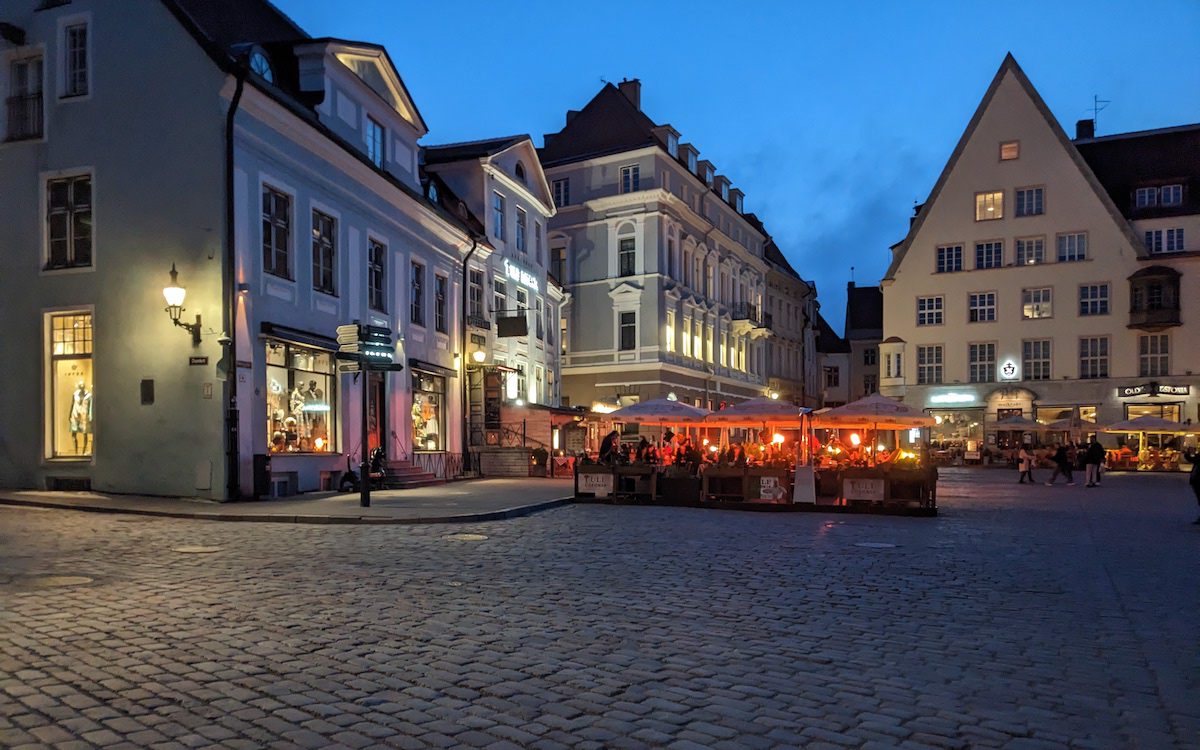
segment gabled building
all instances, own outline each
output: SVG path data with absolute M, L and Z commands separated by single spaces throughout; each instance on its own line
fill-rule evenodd
M 1149 414 L 1188 424 L 1198 418 L 1200 354 L 1183 328 L 1200 317 L 1200 297 L 1190 293 L 1200 270 L 1199 126 L 1095 138 L 1087 120 L 1073 143 L 1011 55 L 1004 60 L 903 242 L 894 247 L 892 262 L 883 281 L 885 342 L 881 346 L 881 391 L 931 411 L 939 422 L 934 438 L 968 448 L 1013 446 L 1023 436 L 995 429 L 995 421 L 1017 415 L 1048 421 L 1074 415 L 1104 423 Z
M 817 357 L 815 339 L 817 301 L 815 284 L 801 278 L 772 239 L 768 238 L 764 253 L 768 263 L 766 307 L 771 318 L 771 335 L 767 340 L 768 388 L 773 396 L 811 408 L 819 407 L 821 395 L 816 362 Z
M 879 345 L 883 337 L 883 296 L 879 286 L 857 286 L 854 281 L 848 283 L 845 319 L 845 339 L 850 347 L 849 378 L 846 386 L 849 400 L 854 401 L 879 391 Z
M 654 122 L 641 110 L 639 81 L 606 84 L 581 111 L 569 111 L 564 129 L 546 136 L 540 157 L 551 186 L 558 213 L 550 220 L 549 248 L 552 272 L 571 294 L 564 314 L 566 331 L 562 391 L 564 404 L 604 408 L 674 394 L 679 400 L 712 408 L 767 393 L 766 339 L 770 334 L 771 319 L 764 308 L 769 264 L 764 255 L 767 236 L 744 213 L 742 192 L 738 190 L 669 125 Z
M 460 274 L 470 248 L 488 244 L 464 216 L 426 193 L 420 179 L 417 142 L 428 129 L 387 50 L 370 43 L 310 36 L 264 0 L 134 0 L 106 3 L 11 0 L 0 11 L 7 30 L 0 51 L 0 88 L 6 103 L 0 147 L 0 219 L 11 264 L 0 279 L 7 333 L 0 340 L 9 386 L 0 397 L 0 485 L 226 498 L 327 488 L 368 449 L 382 445 L 392 461 L 412 461 L 450 475 L 462 448 Z M 394 335 L 403 371 L 354 378 L 337 374 L 335 327 L 355 321 L 384 327 Z M 166 286 L 187 297 L 170 318 L 163 311 Z M 368 390 L 366 446 L 359 402 Z
M 818 310 L 816 322 L 816 345 L 821 388 L 819 407 L 834 407 L 843 405 L 849 402 L 850 359 L 851 351 L 849 343 L 835 332 L 823 315 Z

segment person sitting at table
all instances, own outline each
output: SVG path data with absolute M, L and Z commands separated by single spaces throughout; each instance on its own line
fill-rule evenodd
M 616 462 L 618 453 L 620 449 L 620 435 L 616 430 L 612 430 L 602 441 L 599 451 L 598 459 L 600 463 L 607 464 L 612 464 Z
M 635 455 L 636 461 L 640 463 L 645 461 L 647 450 L 650 449 L 651 445 L 644 435 L 642 436 L 639 441 L 637 446 Z

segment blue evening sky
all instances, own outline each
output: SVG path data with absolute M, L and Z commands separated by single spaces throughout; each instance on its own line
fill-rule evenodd
M 430 128 L 428 145 L 527 132 L 540 147 L 542 134 L 562 128 L 566 110 L 582 108 L 606 81 L 641 78 L 643 110 L 654 120 L 671 124 L 746 193 L 745 209 L 759 214 L 801 276 L 816 281 L 823 313 L 840 332 L 851 265 L 859 284 L 876 284 L 888 265 L 889 245 L 903 238 L 914 202 L 924 200 L 1007 51 L 1011 51 L 1070 135 L 1077 119 L 1089 117 L 1094 93 L 1112 102 L 1099 114 L 1098 135 L 1200 122 L 1200 0 L 1155 0 L 1139 3 L 1111 0 L 980 3 L 955 0 L 887 2 L 666 1 L 646 2 L 405 2 L 398 0 L 276 0 L 279 7 L 310 33 L 385 44 Z

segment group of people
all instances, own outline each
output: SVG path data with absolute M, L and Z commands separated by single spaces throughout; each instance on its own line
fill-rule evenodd
M 1100 485 L 1106 452 L 1094 436 L 1087 445 L 1079 445 L 1072 441 L 1061 443 L 1054 447 L 1050 459 L 1054 465 L 1054 469 L 1049 480 L 1044 483 L 1048 486 L 1052 486 L 1060 475 L 1064 477 L 1067 485 L 1075 485 L 1074 470 L 1082 463 L 1085 470 L 1085 487 L 1095 487 Z M 1019 483 L 1037 483 L 1032 473 L 1039 457 L 1027 442 L 1022 445 L 1017 457 L 1020 472 Z
M 785 464 L 791 466 L 794 462 L 794 453 L 792 449 L 780 444 L 771 443 L 756 447 L 739 444 L 731 444 L 721 450 L 706 439 L 697 440 L 685 435 L 677 435 L 668 429 L 658 441 L 652 441 L 643 436 L 636 442 L 622 442 L 620 433 L 615 430 L 605 436 L 600 446 L 597 459 L 599 463 L 608 465 L 637 463 L 653 465 L 686 467 L 694 475 L 701 464 L 710 463 L 734 466 L 745 466 L 751 464 Z

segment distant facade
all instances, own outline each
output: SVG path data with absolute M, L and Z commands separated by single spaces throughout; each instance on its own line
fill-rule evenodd
M 816 345 L 818 362 L 820 393 L 820 407 L 834 407 L 846 404 L 850 399 L 851 348 L 848 342 L 836 333 L 825 318 L 818 311 L 816 323 Z
M 816 361 L 815 322 L 817 305 L 815 285 L 801 278 L 772 240 L 768 239 L 764 255 L 768 263 L 766 307 L 771 317 L 771 334 L 766 343 L 767 349 L 768 387 L 772 396 L 814 409 L 821 402 Z
M 681 401 L 712 408 L 768 393 L 767 346 L 773 320 L 765 307 L 769 264 L 764 255 L 765 235 L 743 212 L 743 195 L 670 126 L 655 123 L 640 109 L 640 83 L 636 80 L 606 85 L 582 110 L 569 112 L 565 128 L 547 136 L 540 154 L 558 211 L 550 221 L 550 271 L 571 294 L 562 321 L 566 330 L 562 391 L 565 404 L 603 409 L 672 394 Z
M 1148 414 L 1191 425 L 1200 417 L 1200 353 L 1185 327 L 1200 318 L 1200 296 L 1195 295 L 1200 243 L 1200 125 L 1095 138 L 1090 120 L 1081 122 L 1074 142 L 1063 131 L 1011 55 L 1002 64 L 928 198 L 918 212 L 883 281 L 885 342 L 880 346 L 881 392 L 929 410 L 938 419 L 934 439 L 1009 448 L 1022 437 L 995 427 L 995 421 L 1017 415 L 1049 422 L 1076 415 L 1105 424 Z
M 862 287 L 848 281 L 845 323 L 845 339 L 850 349 L 848 381 L 846 385 L 849 400 L 854 401 L 879 391 L 879 347 L 883 337 L 883 296 L 879 286 Z
M 267 3 L 254 0 L 132 0 L 120 3 L 54 3 L 14 0 L 0 14 L 16 31 L 1 49 L 0 83 L 6 103 L 0 157 L 0 219 L 13 262 L 0 280 L 8 333 L 0 338 L 0 356 L 13 375 L 0 398 L 0 486 L 70 488 L 225 499 L 264 491 L 282 494 L 332 486 L 352 456 L 382 445 L 391 459 L 438 465 L 445 475 L 462 440 L 459 389 L 461 268 L 469 249 L 488 242 L 463 218 L 423 192 L 416 143 L 428 130 L 385 49 L 368 43 L 312 38 Z M 354 321 L 382 326 L 394 333 L 404 371 L 354 378 L 337 374 L 335 328 Z M 173 266 L 186 293 L 180 330 L 164 314 L 163 289 Z M 362 445 L 360 397 L 368 389 L 367 445 Z

